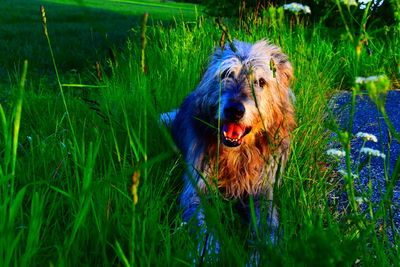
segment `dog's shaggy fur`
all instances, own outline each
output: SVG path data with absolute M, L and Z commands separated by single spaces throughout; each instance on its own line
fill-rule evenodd
M 251 195 L 256 198 L 262 196 L 272 201 L 273 195 L 273 187 L 286 163 L 288 157 L 290 142 L 290 133 L 295 126 L 293 106 L 291 102 L 294 97 L 289 87 L 292 76 L 292 66 L 277 46 L 270 45 L 265 39 L 252 44 L 236 41 L 231 45 L 226 44 L 224 49 L 216 49 L 199 85 L 183 102 L 173 122 L 172 129 L 174 139 L 189 166 L 184 178 L 185 184 L 181 199 L 184 210 L 183 217 L 187 222 L 195 213 L 199 224 L 204 224 L 204 215 L 199 207 L 200 201 L 199 193 L 207 194 L 208 190 L 215 185 L 226 199 L 244 199 Z M 278 223 L 276 210 L 272 208 L 271 215 L 274 227 Z

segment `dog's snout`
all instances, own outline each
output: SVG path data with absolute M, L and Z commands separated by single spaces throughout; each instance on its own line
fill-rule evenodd
M 223 109 L 225 119 L 226 119 L 230 121 L 236 121 L 240 120 L 243 116 L 245 112 L 245 108 L 243 104 L 239 102 L 232 102 L 234 103 L 229 103 L 224 107 L 224 111 Z

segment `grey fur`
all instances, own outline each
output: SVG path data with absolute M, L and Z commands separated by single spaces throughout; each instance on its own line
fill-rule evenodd
M 215 128 L 218 124 L 218 120 L 224 122 L 229 120 L 226 116 L 226 107 L 232 103 L 241 103 L 245 109 L 243 116 L 238 123 L 251 127 L 263 116 L 262 123 L 264 128 L 255 133 L 251 132 L 255 139 L 260 138 L 272 140 L 274 136 L 269 135 L 270 129 L 278 128 L 273 117 L 263 115 L 271 113 L 271 110 L 279 106 L 283 114 L 288 114 L 292 116 L 293 108 L 290 102 L 295 97 L 288 86 L 292 74 L 292 68 L 286 57 L 277 46 L 269 45 L 267 41 L 261 40 L 252 45 L 244 42 L 235 41 L 236 52 L 231 51 L 229 44 L 225 46 L 223 51 L 217 48 L 212 57 L 205 73 L 197 88 L 184 100 L 172 124 L 172 130 L 174 139 L 188 165 L 188 169 L 184 176 L 184 190 L 181 196 L 181 202 L 184 210 L 183 215 L 184 220 L 188 221 L 195 215 L 199 225 L 204 225 L 204 214 L 199 206 L 201 202 L 199 192 L 207 194 L 206 190 L 199 187 L 204 177 L 212 176 L 213 171 L 208 163 L 210 147 L 219 139 L 218 132 Z M 257 200 L 266 197 L 268 201 L 273 199 L 273 187 L 285 165 L 289 151 L 289 141 L 287 137 L 274 151 L 272 145 L 268 148 L 273 152 L 267 157 L 256 178 L 246 188 L 244 195 L 233 195 L 233 198 L 245 198 L 251 195 L 256 199 L 256 207 L 260 206 Z M 240 157 L 251 160 L 252 156 L 257 155 L 255 143 L 247 144 L 243 136 L 243 143 L 239 147 L 223 148 L 226 154 L 231 153 L 231 157 Z M 278 225 L 278 217 L 276 209 L 271 204 L 268 218 L 270 226 L 275 229 Z M 262 77 L 267 85 L 263 89 L 258 83 Z M 275 65 L 277 70 L 271 69 L 271 64 Z M 223 72 L 228 78 L 220 77 Z M 283 94 L 285 99 L 280 99 Z M 257 210 L 257 215 L 261 214 Z

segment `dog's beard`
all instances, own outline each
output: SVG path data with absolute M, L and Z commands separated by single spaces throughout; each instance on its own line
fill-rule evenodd
M 248 134 L 251 130 L 251 127 L 247 127 L 236 123 L 227 122 L 222 124 L 222 141 L 225 146 L 232 147 L 236 147 L 241 145 L 243 141 L 244 136 Z

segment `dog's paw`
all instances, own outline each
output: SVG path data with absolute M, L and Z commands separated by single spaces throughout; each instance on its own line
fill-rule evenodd
M 205 229 L 202 229 L 198 235 L 197 236 L 197 248 L 196 255 L 192 255 L 193 263 L 197 266 L 199 266 L 203 264 L 209 265 L 218 261 L 218 256 L 220 252 L 220 245 L 214 234 L 213 234 Z
M 203 240 L 198 243 L 198 251 L 200 256 L 208 256 L 215 255 L 219 254 L 220 250 L 220 246 L 218 241 L 215 237 L 215 235 L 209 232 L 207 232 L 204 237 Z

